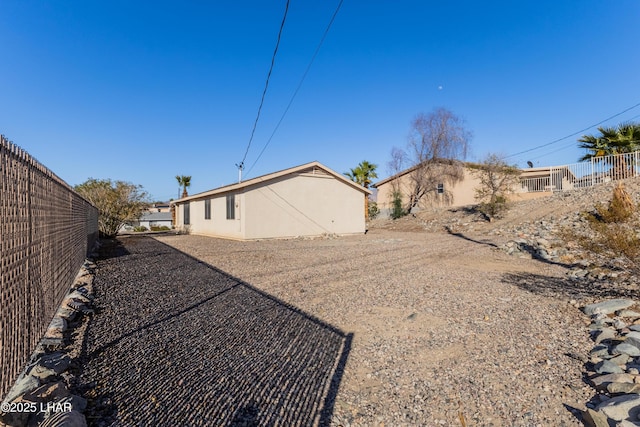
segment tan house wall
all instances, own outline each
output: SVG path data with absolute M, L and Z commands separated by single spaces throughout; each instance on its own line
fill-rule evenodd
M 478 203 L 475 197 L 475 189 L 480 186 L 480 180 L 473 175 L 474 169 L 465 168 L 464 177 L 462 181 L 452 186 L 444 184 L 445 191 L 450 191 L 453 197 L 452 204 L 447 204 L 442 195 L 438 195 L 437 199 L 428 199 L 424 200 L 419 204 L 418 209 L 424 209 L 436 207 L 455 207 L 473 205 Z M 411 183 L 410 173 L 409 173 L 375 187 L 378 189 L 377 200 L 378 207 L 383 214 L 388 214 L 392 208 L 392 197 L 395 186 L 399 186 L 401 194 L 403 195 L 403 207 L 408 201 L 406 195 L 410 193 Z M 526 200 L 549 196 L 553 192 L 549 191 L 547 192 L 516 192 L 509 195 L 510 200 Z
M 191 197 L 187 200 L 176 201 L 176 228 L 195 234 L 243 240 L 270 238 L 282 238 L 302 236 L 318 236 L 324 234 L 356 234 L 365 232 L 364 204 L 365 194 L 369 192 L 335 173 L 322 170 L 317 163 L 311 163 L 310 168 L 296 169 L 292 173 L 279 175 L 263 180 L 255 179 L 250 182 L 230 186 L 230 191 L 223 188 Z M 226 197 L 229 193 L 235 195 L 235 219 L 231 220 L 226 219 Z M 190 205 L 190 225 L 184 226 L 184 206 L 187 201 Z M 211 199 L 211 219 L 204 220 L 205 199 Z
M 479 180 L 473 176 L 469 169 L 464 169 L 464 179 L 455 185 L 451 185 L 444 183 L 444 190 L 451 192 L 453 199 L 452 204 L 447 203 L 442 194 L 438 194 L 436 198 L 421 201 L 418 207 L 420 209 L 425 209 L 431 207 L 462 206 L 475 204 L 475 189 L 479 184 Z M 393 197 L 394 185 L 399 185 L 400 191 L 403 196 L 403 206 L 408 202 L 406 195 L 410 193 L 411 183 L 411 178 L 410 174 L 405 174 L 393 180 L 376 187 L 378 189 L 377 198 L 378 207 L 383 213 L 391 210 Z
M 301 174 L 288 179 L 280 179 L 247 190 L 245 194 L 246 208 L 248 212 L 259 212 L 259 215 L 248 215 L 245 221 L 245 239 L 256 239 L 274 237 L 316 236 L 324 234 L 342 234 L 364 233 L 365 229 L 364 208 L 364 193 L 340 182 L 330 175 Z

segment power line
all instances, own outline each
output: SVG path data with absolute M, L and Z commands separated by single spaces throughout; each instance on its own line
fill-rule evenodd
M 561 138 L 555 140 L 545 144 L 507 156 L 504 159 L 513 157 L 536 150 L 556 143 L 577 135 L 616 117 L 617 117 L 627 112 L 640 106 L 640 103 L 626 109 L 603 120 L 586 128 L 583 129 Z
M 277 41 L 272 57 L 270 68 L 267 76 L 264 89 L 262 95 L 257 114 L 246 150 L 242 160 L 238 166 L 241 171 L 245 161 L 254 136 L 257 125 L 268 87 L 273 68 L 274 68 L 275 60 L 276 56 L 279 46 L 289 7 L 290 0 L 287 0 L 283 18 L 280 27 L 278 34 Z
M 277 131 L 279 127 L 289 110 L 303 83 L 312 65 L 315 60 L 326 37 L 342 5 L 343 0 L 340 0 L 338 5 L 333 14 L 313 55 L 302 76 L 288 104 L 270 136 L 259 154 L 247 172 L 247 174 L 251 171 L 261 157 Z
M 564 146 L 553 150 L 544 154 L 539 155 L 530 159 L 530 160 L 534 160 L 542 158 L 555 153 L 569 148 L 574 148 L 571 146 Z M 627 121 L 631 121 L 635 119 L 640 117 L 640 114 L 627 119 L 629 120 Z

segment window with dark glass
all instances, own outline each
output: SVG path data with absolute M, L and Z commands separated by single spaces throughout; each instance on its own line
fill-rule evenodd
M 229 220 L 235 219 L 235 195 L 227 195 L 226 198 L 226 218 Z
M 210 220 L 211 218 L 211 199 L 207 199 L 205 200 L 204 201 L 204 219 L 206 220 Z
M 188 201 L 184 206 L 184 222 L 183 220 L 184 225 L 189 225 L 190 223 L 190 204 Z

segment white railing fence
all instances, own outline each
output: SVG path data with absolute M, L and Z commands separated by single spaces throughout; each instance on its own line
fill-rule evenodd
M 640 176 L 640 150 L 636 152 L 596 157 L 584 162 L 559 166 L 549 167 L 548 170 L 541 169 L 539 176 L 521 178 L 519 192 L 523 193 L 532 192 L 545 192 L 564 191 L 579 188 L 591 187 L 598 184 Z

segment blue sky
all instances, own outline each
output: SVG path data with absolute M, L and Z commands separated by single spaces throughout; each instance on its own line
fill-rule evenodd
M 491 151 L 507 155 L 535 148 L 583 129 L 640 103 L 639 1 L 425 1 L 345 0 L 292 105 L 274 133 L 340 0 L 292 0 L 258 126 L 246 158 L 244 176 L 249 178 L 316 160 L 341 173 L 365 160 L 378 164 L 379 178 L 386 177 L 391 148 L 405 146 L 411 119 L 417 114 L 442 106 L 465 118 L 474 135 L 468 160 L 477 161 Z M 247 148 L 284 11 L 286 1 L 84 1 L 1 0 L 0 9 L 0 131 L 73 186 L 91 177 L 122 180 L 142 185 L 155 200 L 166 200 L 179 194 L 175 175 L 192 175 L 190 195 L 237 181 L 237 167 Z M 539 166 L 573 163 L 583 154 L 573 137 L 509 159 L 523 167 L 528 159 Z M 603 124 L 610 125 L 640 118 L 640 105 Z

